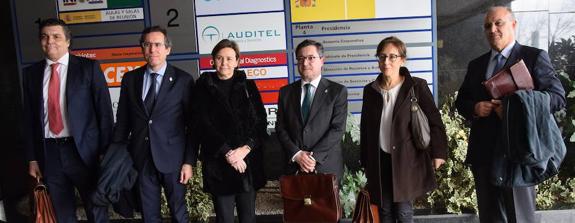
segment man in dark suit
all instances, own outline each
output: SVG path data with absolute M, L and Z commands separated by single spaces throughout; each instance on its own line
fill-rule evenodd
M 167 63 L 166 59 L 171 50 L 171 42 L 165 29 L 158 26 L 153 26 L 143 30 L 140 39 L 140 43 L 147 64 L 124 75 L 122 82 L 113 141 L 128 144 L 128 148 L 139 174 L 138 181 L 144 222 L 161 222 L 161 215 L 160 211 L 161 203 L 161 186 L 164 190 L 173 222 L 188 222 L 188 215 L 185 203 L 185 186 L 192 175 L 192 165 L 195 161 L 196 157 L 193 153 L 191 138 L 191 123 L 190 104 L 192 88 L 194 83 L 191 75 Z
M 343 176 L 343 162 L 341 142 L 345 130 L 347 114 L 347 88 L 342 85 L 321 77 L 322 66 L 324 61 L 322 44 L 312 40 L 305 40 L 296 47 L 296 56 L 298 69 L 301 79 L 280 89 L 276 127 L 275 127 L 279 140 L 289 159 L 289 173 L 293 173 L 297 170 L 304 172 L 310 172 L 315 170 L 320 173 L 331 173 L 337 176 L 338 182 Z
M 514 31 L 517 23 L 511 9 L 504 7 L 493 7 L 488 10 L 485 18 L 484 27 L 486 37 L 491 47 L 490 51 L 470 62 L 465 79 L 460 89 L 455 103 L 459 113 L 472 123 L 468 152 L 466 163 L 470 165 L 474 176 L 480 217 L 480 222 L 534 222 L 535 194 L 534 187 L 516 187 L 510 188 L 494 186 L 490 179 L 493 168 L 503 168 L 492 165 L 496 142 L 501 135 L 501 117 L 502 109 L 501 100 L 495 100 L 490 97 L 481 83 L 502 68 L 513 64 L 519 60 L 523 59 L 534 81 L 535 90 L 547 92 L 550 96 L 550 107 L 553 112 L 565 107 L 564 90 L 554 71 L 547 53 L 539 49 L 522 45 L 516 42 Z
M 65 23 L 58 19 L 48 19 L 40 22 L 40 42 L 46 59 L 32 65 L 24 70 L 23 81 L 24 135 L 30 138 L 24 140 L 29 162 L 29 174 L 36 179 L 43 178 L 48 188 L 54 207 L 58 222 L 76 222 L 75 187 L 80 192 L 86 211 L 89 222 L 108 222 L 107 207 L 96 207 L 91 203 L 90 195 L 95 189 L 97 178 L 98 159 L 110 142 L 112 132 L 113 120 L 111 101 L 105 78 L 97 61 L 79 57 L 69 54 L 69 50 L 71 34 Z

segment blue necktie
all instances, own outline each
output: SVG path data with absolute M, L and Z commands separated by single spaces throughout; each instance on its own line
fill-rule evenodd
M 156 77 L 160 74 L 155 73 L 151 73 L 150 76 L 150 83 L 151 81 L 150 87 L 148 91 L 144 100 L 144 104 L 149 115 L 151 113 L 155 104 L 156 98 Z
M 496 59 L 496 66 L 495 64 L 494 68 L 491 73 L 487 75 L 486 79 L 488 79 L 492 77 L 494 75 L 500 70 L 503 68 L 505 59 L 502 54 L 498 53 L 494 58 L 495 61 Z
M 311 106 L 311 84 L 308 83 L 304 85 L 305 95 L 302 104 L 302 116 L 304 123 L 306 122 L 308 117 Z

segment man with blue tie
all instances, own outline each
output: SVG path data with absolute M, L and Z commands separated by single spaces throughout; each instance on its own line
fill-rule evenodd
M 552 112 L 558 111 L 565 106 L 565 92 L 553 68 L 548 55 L 545 51 L 517 43 L 515 39 L 515 30 L 517 22 L 511 10 L 506 7 L 492 7 L 487 12 L 484 22 L 484 32 L 491 47 L 490 51 L 475 59 L 469 63 L 467 73 L 458 94 L 455 104 L 460 114 L 471 123 L 471 131 L 467 155 L 466 163 L 470 165 L 475 181 L 479 212 L 479 218 L 482 223 L 501 222 L 534 222 L 535 200 L 536 194 L 533 186 L 529 187 L 505 187 L 495 186 L 490 180 L 491 174 L 495 168 L 504 168 L 493 164 L 497 140 L 502 134 L 501 127 L 502 107 L 501 100 L 492 99 L 481 83 L 489 78 L 503 68 L 523 59 L 534 81 L 535 90 L 547 92 L 550 97 L 550 107 Z
M 161 222 L 161 189 L 164 189 L 173 222 L 188 222 L 188 214 L 185 202 L 185 185 L 192 176 L 192 164 L 196 161 L 196 156 L 193 152 L 191 136 L 192 115 L 190 110 L 191 96 L 194 81 L 191 75 L 167 63 L 166 59 L 170 53 L 172 44 L 166 30 L 158 25 L 143 30 L 140 41 L 146 65 L 127 73 L 123 76 L 114 132 L 113 143 L 126 143 L 138 173 L 138 186 L 142 209 L 143 222 Z
M 97 61 L 71 55 L 69 51 L 71 32 L 65 23 L 58 19 L 46 19 L 40 23 L 40 32 L 39 37 L 45 59 L 26 68 L 23 77 L 23 89 L 24 135 L 29 138 L 24 140 L 29 162 L 29 174 L 33 177 L 38 179 L 43 178 L 51 197 L 57 221 L 62 223 L 77 222 L 76 215 L 75 189 L 78 190 L 83 202 L 89 222 L 108 222 L 108 216 L 107 207 L 94 207 L 89 195 L 96 189 L 98 160 L 110 142 L 113 123 L 113 117 L 111 101 L 105 78 Z

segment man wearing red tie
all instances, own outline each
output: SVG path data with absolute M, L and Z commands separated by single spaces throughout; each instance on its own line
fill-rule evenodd
M 40 23 L 40 30 L 39 37 L 45 59 L 25 68 L 23 78 L 23 98 L 25 147 L 29 164 L 29 174 L 36 179 L 42 179 L 47 186 L 54 208 L 58 223 L 77 222 L 76 216 L 75 189 L 79 191 L 89 222 L 108 222 L 107 207 L 96 207 L 91 203 L 90 195 L 96 187 L 98 159 L 110 142 L 113 123 L 112 108 L 108 88 L 103 74 L 97 61 L 79 57 L 69 54 L 69 50 L 71 34 L 65 23 L 58 19 L 46 19 Z

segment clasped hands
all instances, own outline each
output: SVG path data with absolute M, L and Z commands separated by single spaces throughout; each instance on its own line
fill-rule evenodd
M 316 160 L 313 157 L 313 152 L 305 151 L 302 150 L 295 156 L 294 161 L 298 163 L 300 168 L 300 171 L 307 173 L 313 172 L 315 169 L 316 164 Z
M 247 164 L 244 160 L 244 159 L 251 150 L 249 146 L 245 145 L 229 151 L 225 156 L 226 160 L 234 169 L 240 173 L 244 173 L 247 168 Z
M 479 117 L 486 117 L 490 115 L 492 111 L 495 111 L 499 118 L 502 118 L 503 107 L 502 106 L 501 100 L 491 99 L 493 100 L 487 101 L 481 101 L 475 104 L 474 109 L 475 115 Z

